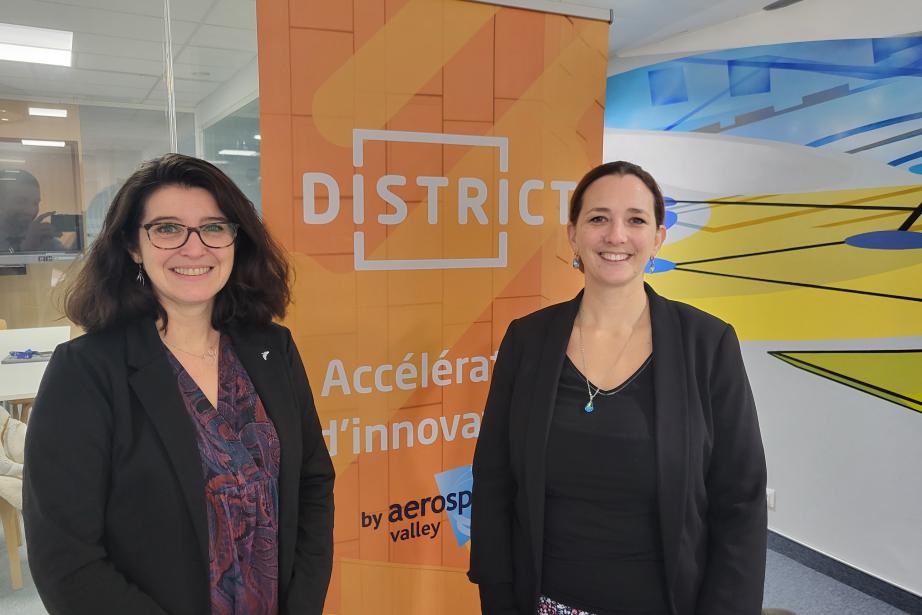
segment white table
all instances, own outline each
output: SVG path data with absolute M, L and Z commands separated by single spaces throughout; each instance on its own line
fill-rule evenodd
M 52 351 L 57 345 L 70 339 L 70 326 L 60 326 L 58 327 L 47 327 L 0 330 L 0 357 L 7 357 L 12 350 L 20 351 L 29 348 L 36 351 Z M 34 398 L 48 363 L 46 361 L 12 364 L 0 364 L 0 401 Z

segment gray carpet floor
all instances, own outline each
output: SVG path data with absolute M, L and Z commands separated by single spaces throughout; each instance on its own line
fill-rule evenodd
M 765 607 L 782 608 L 792 611 L 798 615 L 904 615 L 905 612 L 799 563 L 781 554 L 768 550 L 766 579 L 763 603 Z
M 789 609 L 798 615 L 907 615 L 903 611 L 811 569 L 783 555 L 770 551 L 768 555 L 764 605 L 768 607 Z M 23 562 L 24 588 L 14 592 L 11 588 L 5 543 L 0 540 L 0 573 L 0 612 L 4 615 L 46 615 L 28 571 L 24 546 L 19 549 Z

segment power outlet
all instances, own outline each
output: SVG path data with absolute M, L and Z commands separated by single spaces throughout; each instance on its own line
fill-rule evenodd
M 775 490 L 771 488 L 766 489 L 767 502 L 767 506 L 768 510 L 775 510 Z

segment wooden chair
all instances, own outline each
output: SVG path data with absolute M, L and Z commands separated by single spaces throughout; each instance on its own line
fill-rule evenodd
M 0 475 L 0 527 L 2 527 L 9 562 L 11 583 L 14 591 L 23 588 L 22 569 L 18 548 L 24 544 L 19 510 L 22 505 L 22 447 L 24 440 L 26 427 L 5 411 L 0 410 L 0 465 L 2 471 Z
M 0 525 L 2 525 L 9 563 L 12 589 L 17 591 L 23 587 L 23 582 L 21 562 L 19 554 L 19 548 L 23 542 L 23 538 L 19 521 L 19 512 L 15 507 L 4 499 L 0 497 Z
M 10 415 L 14 418 L 24 423 L 27 423 L 33 404 L 34 399 L 17 399 L 4 402 Z

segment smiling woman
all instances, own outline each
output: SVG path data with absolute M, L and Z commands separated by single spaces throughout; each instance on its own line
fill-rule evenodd
M 641 177 L 629 173 L 624 175 L 608 174 L 583 182 L 574 194 L 573 203 L 578 205 L 571 209 L 568 236 L 575 258 L 586 277 L 585 286 L 603 288 L 608 284 L 616 285 L 637 284 L 642 278 L 645 266 L 652 260 L 664 241 L 666 232 L 663 222 L 663 198 L 654 181 L 652 190 Z
M 141 165 L 116 194 L 101 233 L 67 296 L 66 314 L 89 334 L 58 347 L 46 370 L 28 432 L 23 507 L 33 579 L 45 605 L 53 613 L 236 613 L 321 613 L 332 566 L 332 467 L 300 356 L 287 329 L 271 322 L 284 315 L 289 299 L 288 264 L 243 193 L 214 165 L 191 157 L 171 153 Z
M 206 266 L 217 269 L 199 298 L 213 303 L 211 322 L 215 330 L 224 327 L 236 320 L 266 322 L 283 315 L 289 300 L 288 267 L 280 249 L 265 230 L 253 206 L 231 180 L 214 165 L 191 157 L 174 154 L 164 156 L 141 166 L 116 194 L 104 222 L 104 228 L 88 256 L 86 265 L 69 291 L 66 306 L 67 315 L 90 331 L 102 330 L 118 320 L 130 320 L 154 314 L 166 329 L 172 315 L 165 307 L 172 299 L 172 284 L 178 274 L 169 267 Z M 221 236 L 209 241 L 208 236 L 231 233 L 234 240 L 227 244 Z M 224 231 L 215 231 L 208 223 L 218 223 Z
M 224 287 L 230 277 L 234 262 L 236 225 L 228 221 L 210 192 L 204 188 L 167 185 L 152 193 L 146 202 L 138 247 L 130 252 L 133 259 L 138 265 L 141 278 L 148 277 L 161 305 L 170 305 L 167 313 L 178 310 L 211 312 L 215 298 Z
M 732 326 L 692 307 L 661 297 L 644 284 L 644 270 L 665 240 L 664 200 L 655 180 L 638 165 L 621 161 L 600 165 L 585 175 L 572 194 L 568 232 L 575 268 L 584 272 L 584 290 L 570 302 L 550 306 L 510 323 L 498 353 L 473 464 L 470 579 L 479 585 L 483 613 L 611 613 L 756 615 L 760 612 L 766 552 L 765 464 L 755 407 Z

